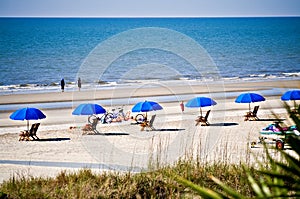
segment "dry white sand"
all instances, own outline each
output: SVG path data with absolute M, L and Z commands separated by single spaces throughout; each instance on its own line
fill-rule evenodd
M 26 121 L 14 121 L 9 119 L 10 112 L 0 112 L 0 181 L 6 180 L 13 176 L 17 177 L 28 176 L 56 176 L 61 170 L 75 171 L 81 168 L 90 168 L 97 173 L 104 170 L 123 171 L 139 171 L 148 168 L 150 162 L 155 165 L 156 163 L 163 164 L 171 163 L 181 158 L 193 155 L 203 161 L 225 161 L 235 163 L 251 161 L 254 155 L 263 151 L 259 148 L 249 149 L 249 142 L 257 139 L 260 130 L 271 123 L 270 119 L 275 119 L 273 112 L 280 118 L 285 118 L 285 126 L 294 124 L 288 118 L 279 96 L 268 96 L 266 101 L 252 104 L 252 108 L 256 105 L 261 106 L 257 114 L 262 121 L 244 121 L 243 115 L 248 108 L 248 104 L 235 104 L 233 98 L 216 98 L 218 105 L 211 107 L 204 107 L 202 111 L 212 110 L 209 118 L 210 126 L 196 126 L 194 121 L 199 113 L 199 109 L 186 109 L 182 114 L 178 102 L 162 102 L 163 110 L 149 113 L 157 115 L 154 124 L 156 131 L 140 131 L 140 126 L 131 124 L 131 121 L 124 121 L 120 123 L 104 124 L 99 124 L 97 128 L 99 132 L 106 135 L 83 135 L 81 127 L 85 125 L 87 116 L 71 116 L 72 108 L 62 109 L 49 109 L 41 110 L 48 116 L 42 122 L 37 134 L 41 141 L 18 141 L 18 133 L 26 127 Z M 214 92 L 245 91 L 257 91 L 261 89 L 278 88 L 300 88 L 299 81 L 285 81 L 283 82 L 256 82 L 219 85 L 221 84 L 201 85 L 193 84 L 188 87 L 181 85 L 173 85 L 161 87 L 138 88 L 118 88 L 95 91 L 56 93 L 48 93 L 0 96 L 0 104 L 18 104 L 26 106 L 28 103 L 57 102 L 80 100 L 92 101 L 104 99 L 113 99 L 148 96 L 192 94 L 205 96 Z M 125 104 L 124 111 L 131 110 L 132 104 Z M 77 127 L 72 129 L 68 127 Z

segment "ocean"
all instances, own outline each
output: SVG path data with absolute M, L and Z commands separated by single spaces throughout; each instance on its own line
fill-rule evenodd
M 256 81 L 290 79 L 300 79 L 300 17 L 279 17 L 257 18 L 250 18 L 0 18 L 0 95 L 13 92 L 56 91 L 61 79 L 64 78 L 69 89 L 76 87 L 76 81 L 81 69 L 90 63 L 97 64 L 95 71 L 102 71 L 100 75 L 90 70 L 97 78 L 82 78 L 83 89 L 87 89 L 89 84 L 99 81 L 103 86 L 148 81 L 181 81 L 186 80 L 213 81 L 217 74 L 218 78 L 225 81 Z M 122 40 L 121 46 L 126 47 L 135 42 L 139 44 L 152 37 L 146 35 L 153 30 L 158 30 L 158 34 L 164 44 L 178 45 L 177 52 L 154 47 L 162 44 L 153 45 L 151 44 L 129 51 L 125 49 L 123 54 L 119 45 L 111 45 L 107 52 L 112 53 L 118 53 L 113 60 L 104 60 L 112 54 L 101 54 L 98 60 L 89 56 L 105 42 L 131 31 L 138 35 L 126 40 Z M 204 75 L 193 66 L 192 62 L 176 52 L 195 55 L 193 59 L 197 59 L 197 54 L 189 44 L 183 47 L 179 37 L 174 36 L 173 33 L 180 35 L 193 44 L 197 43 L 213 64 L 214 68 L 210 76 Z M 145 35 L 139 35 L 133 30 L 141 30 L 145 29 Z

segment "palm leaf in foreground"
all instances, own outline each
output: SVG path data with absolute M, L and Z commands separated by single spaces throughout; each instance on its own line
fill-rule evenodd
M 255 194 L 255 198 L 273 198 L 300 197 L 300 137 L 294 135 L 289 137 L 287 141 L 291 148 L 289 151 L 285 151 L 276 149 L 283 158 L 280 162 L 276 159 L 272 158 L 268 150 L 265 146 L 267 159 L 270 167 L 266 169 L 263 164 L 259 163 L 261 168 L 256 171 L 262 175 L 256 180 L 251 172 L 250 168 L 244 167 L 249 183 L 252 189 Z M 233 189 L 229 187 L 223 183 L 218 179 L 214 177 L 210 177 L 215 183 L 221 187 L 222 191 L 214 190 L 199 186 L 183 178 L 173 175 L 174 179 L 185 186 L 190 188 L 195 191 L 200 195 L 205 198 L 246 198 Z M 295 123 L 299 131 L 300 128 L 300 120 L 298 116 L 290 110 L 290 108 L 286 106 L 288 112 Z

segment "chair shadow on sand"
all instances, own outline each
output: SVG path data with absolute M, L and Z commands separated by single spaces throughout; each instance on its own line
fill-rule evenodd
M 110 136 L 116 136 L 125 135 L 129 135 L 129 133 L 119 132 L 113 132 L 109 133 L 105 133 L 101 135 Z
M 210 124 L 210 126 L 235 126 L 240 124 L 237 123 L 212 123 L 214 124 Z
M 259 118 L 259 119 L 255 121 L 269 121 L 278 122 L 282 122 L 287 119 L 272 118 L 268 118 L 264 119 Z
M 88 135 L 95 135 L 110 136 L 119 136 L 124 135 L 122 136 L 126 135 L 130 135 L 129 133 L 119 132 L 112 132 L 110 133 L 97 133 L 85 134 Z M 186 129 L 173 129 L 165 128 L 167 129 L 162 129 L 146 130 L 147 131 L 182 131 Z
M 37 142 L 44 141 L 63 141 L 72 140 L 69 138 L 41 138 L 43 139 L 39 138 L 41 139 L 36 139 L 31 141 L 39 141 Z
M 129 135 L 129 133 L 119 132 L 113 132 L 105 133 L 101 133 L 97 132 L 99 133 L 91 132 L 93 133 L 88 133 L 83 135 L 91 135 L 95 136 L 93 135 L 108 136 L 118 136 L 125 135 Z
M 164 129 L 155 129 L 151 131 L 182 131 L 186 129 L 176 129 L 166 128 Z

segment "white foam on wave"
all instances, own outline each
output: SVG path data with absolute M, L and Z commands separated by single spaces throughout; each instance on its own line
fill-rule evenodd
M 108 89 L 116 87 L 128 87 L 140 85 L 148 85 L 163 84 L 180 85 L 184 82 L 188 84 L 211 83 L 218 81 L 234 82 L 239 81 L 254 81 L 277 80 L 296 80 L 300 79 L 300 72 L 290 72 L 292 73 L 270 74 L 251 74 L 247 76 L 241 77 L 237 76 L 231 77 L 216 78 L 212 77 L 206 78 L 193 79 L 186 77 L 182 77 L 178 79 L 167 80 L 155 79 L 141 79 L 129 80 L 106 82 L 83 82 L 81 90 L 104 89 Z M 59 83 L 52 83 L 48 85 L 46 84 L 42 85 L 36 84 L 30 84 L 8 85 L 4 85 L 0 86 L 0 95 L 21 94 L 35 93 L 56 92 L 60 92 L 61 90 Z M 65 87 L 65 91 L 73 91 L 78 90 L 76 82 L 68 82 Z
M 265 74 L 251 74 L 248 76 L 253 77 L 267 77 L 269 75 Z
M 300 72 L 294 72 L 290 73 L 281 73 L 285 76 L 290 77 L 300 77 Z
M 36 93 L 49 92 L 53 92 L 60 91 L 60 86 L 50 86 L 31 84 L 26 84 L 26 86 L 18 85 L 12 85 L 0 86 L 0 95 L 5 95 L 19 93 Z M 74 87 L 74 85 L 66 85 L 66 90 L 70 90 L 69 89 Z

